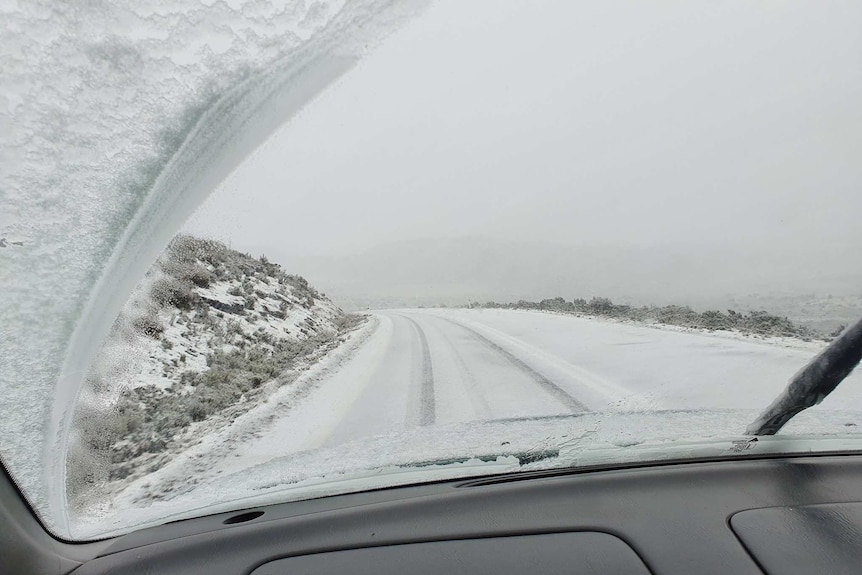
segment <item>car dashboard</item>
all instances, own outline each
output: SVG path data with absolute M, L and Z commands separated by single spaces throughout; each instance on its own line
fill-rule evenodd
M 84 575 L 123 574 L 251 574 L 255 575 L 345 573 L 385 575 L 391 573 L 595 573 L 656 574 L 859 573 L 862 557 L 862 455 L 847 453 L 658 463 L 605 468 L 531 472 L 386 489 L 262 507 L 163 524 L 109 540 L 76 545 L 53 540 L 49 554 L 45 546 L 27 551 L 26 546 L 38 543 L 4 530 L 3 573 L 51 572 Z M 13 510 L 5 493 L 4 515 Z

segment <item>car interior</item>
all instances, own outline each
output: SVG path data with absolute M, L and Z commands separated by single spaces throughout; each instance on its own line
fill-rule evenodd
M 694 8 L 652 12 L 633 2 L 625 18 L 598 2 L 575 25 L 521 5 L 464 9 L 451 0 L 435 13 L 426 0 L 374 0 L 280 3 L 227 0 L 162 8 L 101 8 L 102 1 L 53 9 L 34 3 L 6 25 L 0 1 L 0 37 L 12 32 L 43 48 L 0 52 L 0 85 L 6 63 L 36 70 L 0 88 L 0 164 L 24 166 L 19 176 L 0 175 L 0 328 L 0 443 L 0 575 L 392 575 L 409 574 L 862 575 L 862 419 L 859 364 L 862 359 L 862 321 L 850 298 L 862 305 L 852 242 L 860 180 L 855 92 L 830 93 L 853 63 L 847 28 L 830 48 L 829 25 L 806 18 L 803 4 L 711 6 L 722 26 Z M 290 172 L 315 163 L 298 181 L 274 179 L 259 214 L 290 261 L 320 268 L 320 287 L 233 238 L 232 226 L 253 211 L 238 201 L 204 226 L 210 194 L 247 186 L 241 168 L 269 153 Z M 348 108 L 380 92 L 411 94 L 399 70 L 431 68 L 439 48 L 441 68 L 466 62 L 410 104 Z M 357 286 L 354 276 L 401 285 L 385 299 L 374 285 L 341 308 L 337 286 Z M 787 302 L 795 289 L 807 315 L 801 321 L 765 312 L 761 301 Z M 714 283 L 718 299 L 752 294 L 752 305 L 687 306 Z M 7 145 L 2 138 L 17 106 L 31 115 Z M 799 38 L 825 47 L 810 58 L 787 56 Z M 529 446 L 524 455 L 490 430 L 506 428 Z M 621 418 L 595 443 L 576 441 L 615 416 Z M 338 129 L 347 108 L 373 129 Z M 284 200 L 297 182 L 296 202 L 310 197 L 318 208 L 303 211 Z M 349 262 L 339 284 L 325 273 L 332 262 Z M 391 37 L 396 46 L 375 62 L 368 54 Z M 292 121 L 308 142 L 294 142 L 280 130 Z M 544 437 L 546 419 L 573 436 Z M 328 104 L 325 97 L 346 86 L 357 91 Z M 758 139 L 727 121 L 756 124 Z M 338 198 L 317 184 L 331 173 Z M 498 92 L 522 97 L 495 109 Z M 273 152 L 272 141 L 309 155 Z M 583 272 L 559 259 L 584 257 Z M 785 278 L 754 294 L 772 273 Z M 555 6 L 574 21 L 580 7 Z M 416 150 L 418 169 L 399 152 Z M 471 312 L 500 320 L 482 325 Z M 687 422 L 677 436 L 671 416 Z M 783 85 L 799 88 L 785 103 Z M 570 36 L 594 38 L 577 48 Z M 543 53 L 529 52 L 547 35 Z
M 862 454 L 825 454 L 766 457 L 752 457 L 526 473 L 393 488 L 255 508 L 168 523 L 104 541 L 73 543 L 55 539 L 43 529 L 5 472 L 2 481 L 2 531 L 0 572 L 28 574 L 194 574 L 447 573 L 616 573 L 620 574 L 757 573 L 857 573 L 862 560 L 862 482 Z

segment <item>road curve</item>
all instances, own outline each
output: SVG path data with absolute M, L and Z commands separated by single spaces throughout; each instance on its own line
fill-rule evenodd
M 470 327 L 449 319 L 415 311 L 397 311 L 376 313 L 383 331 L 390 330 L 384 350 L 373 359 L 375 365 L 366 365 L 366 371 L 371 373 L 362 381 L 339 382 L 335 385 L 351 386 L 356 396 L 338 415 L 333 413 L 330 430 L 324 434 L 323 445 L 337 445 L 361 436 L 400 431 L 417 426 L 514 417 L 530 417 L 586 412 L 589 408 L 569 391 L 556 384 L 550 377 L 506 347 Z M 356 358 L 359 363 L 370 360 Z
M 413 428 L 483 420 L 542 417 L 605 410 L 718 409 L 760 408 L 767 403 L 788 378 L 812 355 L 815 344 L 801 342 L 779 345 L 699 333 L 689 333 L 559 315 L 497 310 L 397 310 L 375 312 L 367 328 L 373 332 L 347 359 L 324 369 L 326 375 L 281 417 L 267 424 L 243 448 L 236 465 L 310 449 L 341 445 L 361 437 L 402 432 Z M 846 404 L 862 406 L 862 386 L 844 385 L 834 395 Z M 861 381 L 862 373 L 850 377 Z

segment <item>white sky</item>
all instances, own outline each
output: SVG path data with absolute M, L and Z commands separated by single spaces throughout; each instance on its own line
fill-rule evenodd
M 768 251 L 805 246 L 808 251 L 862 242 L 862 50 L 862 2 L 812 2 L 762 1 L 708 2 L 441 0 L 387 41 L 282 129 L 239 168 L 189 222 L 186 230 L 219 238 L 251 252 L 297 256 L 351 253 L 381 243 L 413 238 L 475 236 L 547 240 L 574 245 L 760 245 Z

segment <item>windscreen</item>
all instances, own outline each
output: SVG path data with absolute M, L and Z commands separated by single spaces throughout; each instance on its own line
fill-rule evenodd
M 836 2 L 650 4 L 439 0 L 435 2 L 182 2 L 151 8 L 115 3 L 77 8 L 34 4 L 4 9 L 1 123 L 0 300 L 0 458 L 49 529 L 64 539 L 85 540 L 225 510 L 453 478 L 638 461 L 861 448 L 862 376 L 854 372 L 823 404 L 800 415 L 772 439 L 745 436 L 746 427 L 806 363 L 862 315 L 859 212 L 862 208 L 862 42 L 856 29 L 862 6 Z

